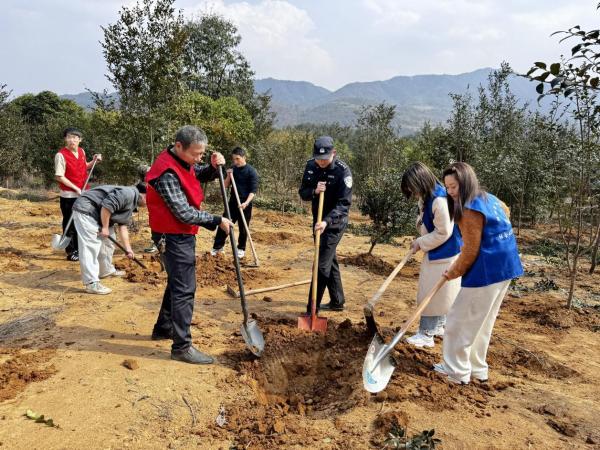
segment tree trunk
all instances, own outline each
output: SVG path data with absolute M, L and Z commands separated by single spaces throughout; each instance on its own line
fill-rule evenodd
M 573 265 L 572 269 L 570 273 L 570 279 L 569 292 L 567 302 L 567 308 L 570 309 L 572 308 L 574 292 L 574 288 L 577 275 L 577 268 L 578 256 L 574 255 Z
M 591 263 L 589 271 L 589 274 L 593 274 L 595 270 L 596 266 L 596 264 L 600 242 L 600 221 L 599 223 L 596 232 L 596 239 L 592 250 L 591 257 Z
M 376 241 L 372 241 L 371 244 L 371 246 L 368 252 L 369 255 L 371 255 L 374 248 L 377 242 Z

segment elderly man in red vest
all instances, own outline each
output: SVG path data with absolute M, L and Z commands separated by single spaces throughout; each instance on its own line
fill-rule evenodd
M 71 225 L 65 234 L 65 229 L 71 217 L 74 203 L 81 194 L 84 189 L 84 184 L 87 177 L 87 172 L 95 160 L 100 161 L 102 160 L 101 154 L 94 154 L 92 162 L 87 162 L 85 152 L 79 145 L 82 138 L 82 132 L 76 128 L 66 128 L 63 133 L 65 144 L 63 148 L 56 153 L 54 161 L 55 165 L 55 178 L 59 184 L 60 190 L 60 208 L 63 216 L 62 223 L 63 234 L 72 237 L 69 243 L 65 250 L 67 254 L 67 260 L 74 261 L 79 261 L 78 248 L 78 239 L 75 227 Z
M 194 364 L 209 364 L 214 361 L 212 357 L 197 350 L 192 344 L 190 328 L 193 312 L 196 284 L 195 267 L 196 263 L 195 256 L 196 236 L 199 225 L 212 231 L 219 227 L 228 235 L 232 224 L 228 219 L 213 215 L 200 209 L 204 196 L 200 183 L 215 179 L 218 175 L 218 166 L 226 163 L 222 154 L 216 152 L 211 155 L 211 163 L 203 166 L 199 165 L 205 153 L 207 142 L 206 134 L 194 126 L 187 125 L 179 129 L 175 137 L 175 143 L 159 154 L 146 176 L 147 186 L 147 203 L 152 238 L 161 253 L 168 277 L 160 311 L 152 333 L 152 340 L 172 339 L 171 359 Z

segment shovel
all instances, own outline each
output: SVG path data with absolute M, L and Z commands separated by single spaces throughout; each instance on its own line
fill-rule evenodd
M 240 217 L 247 234 L 250 244 L 254 259 L 255 263 L 251 266 L 248 267 L 259 267 L 259 261 L 255 247 L 251 237 L 249 228 L 246 219 L 244 215 L 244 209 L 242 208 L 240 199 L 234 177 L 232 172 L 231 175 L 231 180 L 232 186 L 237 202 L 239 210 Z
M 387 385 L 395 369 L 395 365 L 393 360 L 389 354 L 399 342 L 412 323 L 416 320 L 445 282 L 446 278 L 442 277 L 437 283 L 411 316 L 405 322 L 402 327 L 389 344 L 385 345 L 380 334 L 375 335 L 368 350 L 363 366 L 363 383 L 364 387 L 368 392 L 375 393 L 382 391 Z
M 307 331 L 315 331 L 326 332 L 327 328 L 327 319 L 325 318 L 317 317 L 316 307 L 317 299 L 317 289 L 318 269 L 320 238 L 320 232 L 317 232 L 315 238 L 315 246 L 312 275 L 311 298 L 311 315 L 305 315 L 298 317 L 298 328 Z M 321 191 L 319 195 L 319 199 L 317 219 L 316 223 L 320 223 L 322 220 L 322 216 L 324 200 L 324 191 Z
M 52 238 L 51 244 L 53 249 L 58 250 L 62 250 L 66 248 L 69 244 L 71 242 L 71 238 L 66 235 L 72 223 L 73 219 L 73 213 L 71 216 L 64 230 L 62 235 L 54 234 Z M 83 186 L 82 191 L 84 191 L 92 175 L 95 166 L 97 161 L 98 160 L 94 159 L 93 164 L 91 168 L 87 178 Z
M 373 315 L 375 306 L 379 301 L 389 285 L 408 261 L 414 253 L 410 249 L 409 251 L 402 261 L 400 262 L 373 296 L 364 307 L 363 310 L 367 327 L 370 333 L 375 334 L 379 334 L 379 331 Z
M 124 252 L 127 254 L 127 251 L 123 245 L 122 245 L 115 239 L 111 236 L 109 234 L 108 239 L 118 247 Z M 134 256 L 133 261 L 136 263 L 141 267 L 144 269 L 148 269 L 147 268 L 140 260 L 135 257 Z
M 256 322 L 249 318 L 245 296 L 244 288 L 237 249 L 237 245 L 233 226 L 230 226 L 230 237 L 235 266 L 243 315 L 243 322 L 241 332 L 243 338 L 247 346 L 253 354 L 260 357 L 264 349 L 265 344 L 263 335 Z M 224 181 L 222 166 L 219 166 L 219 181 L 224 205 L 227 218 L 231 217 Z

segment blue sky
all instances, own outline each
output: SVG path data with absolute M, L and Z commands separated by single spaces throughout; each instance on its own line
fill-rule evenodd
M 526 71 L 533 61 L 557 59 L 569 46 L 559 47 L 557 37 L 549 37 L 552 32 L 577 24 L 589 28 L 599 28 L 600 13 L 595 10 L 597 0 L 534 0 L 303 0 L 177 0 L 175 4 L 188 17 L 208 11 L 220 13 L 236 23 L 243 38 L 242 49 L 259 78 L 272 77 L 282 79 L 305 80 L 334 90 L 349 82 L 387 79 L 394 76 L 433 73 L 463 73 L 483 67 L 497 67 L 505 59 L 517 70 Z M 60 94 L 82 92 L 86 87 L 93 90 L 112 89 L 104 77 L 105 67 L 99 42 L 102 38 L 100 26 L 115 22 L 121 7 L 135 2 L 118 0 L 3 0 L 0 18 L 0 83 L 8 85 L 15 95 L 48 89 Z

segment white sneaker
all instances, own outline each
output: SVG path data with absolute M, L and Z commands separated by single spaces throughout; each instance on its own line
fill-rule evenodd
M 433 365 L 433 370 L 437 372 L 446 376 L 448 381 L 455 384 L 466 385 L 468 384 L 468 382 L 464 382 L 450 376 L 444 364 L 442 363 L 437 363 Z
M 223 249 L 215 249 L 213 248 L 210 252 L 211 256 L 216 256 L 217 254 L 221 254 L 223 253 Z
M 123 270 L 116 270 L 106 275 L 102 275 L 98 278 L 104 279 L 102 278 L 115 277 L 122 277 L 126 275 L 126 272 Z
M 98 281 L 87 284 L 85 289 L 87 293 L 102 295 L 105 295 L 111 293 L 112 291 L 111 289 L 104 286 Z
M 243 250 L 238 249 L 237 252 L 238 258 L 244 258 L 245 256 L 245 251 Z
M 448 373 L 443 362 L 441 363 L 435 363 L 433 366 L 433 370 L 444 375 L 448 375 Z
M 408 343 L 416 347 L 426 347 L 430 348 L 434 347 L 434 340 L 432 336 L 425 335 L 425 334 L 418 333 L 406 339 Z

